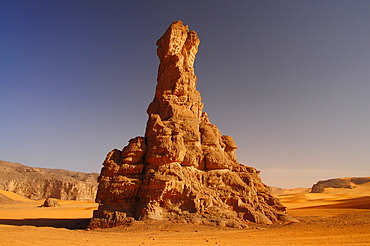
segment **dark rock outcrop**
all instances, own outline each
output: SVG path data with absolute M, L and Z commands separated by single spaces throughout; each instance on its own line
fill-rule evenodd
M 245 228 L 248 223 L 270 224 L 285 221 L 297 221 L 286 214 L 286 209 L 270 192 L 267 186 L 262 183 L 258 172 L 255 168 L 238 164 L 235 151 L 237 147 L 232 137 L 223 135 L 215 125 L 211 124 L 207 114 L 203 110 L 200 93 L 196 89 L 197 78 L 194 73 L 193 65 L 200 41 L 196 33 L 178 21 L 173 23 L 157 42 L 157 52 L 160 62 L 155 96 L 147 111 L 149 117 L 144 137 L 137 137 L 130 140 L 128 145 L 121 150 L 112 150 L 105 159 L 99 179 L 99 185 L 96 201 L 100 206 L 95 212 L 89 228 L 108 227 L 128 224 L 135 220 L 173 220 L 183 222 L 209 224 Z

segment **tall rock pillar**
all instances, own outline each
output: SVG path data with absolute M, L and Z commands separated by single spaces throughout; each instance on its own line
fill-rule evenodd
M 196 89 L 197 79 L 195 75 L 193 65 L 200 41 L 197 34 L 179 21 L 172 23 L 165 33 L 157 42 L 157 53 L 160 61 L 155 96 L 148 108 L 148 119 L 145 136 L 131 139 L 128 145 L 121 150 L 112 150 L 104 161 L 99 180 L 99 186 L 96 200 L 100 207 L 95 211 L 90 226 L 92 228 L 113 226 L 131 223 L 136 220 L 161 220 L 208 224 L 215 224 L 234 227 L 246 227 L 248 223 L 272 224 L 281 221 L 296 221 L 286 214 L 285 207 L 271 195 L 266 185 L 263 184 L 256 169 L 238 163 L 235 152 L 237 147 L 232 137 L 221 134 L 218 128 L 212 124 L 203 109 L 200 93 Z

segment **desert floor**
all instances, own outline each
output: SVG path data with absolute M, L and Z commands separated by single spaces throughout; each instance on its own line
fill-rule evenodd
M 324 194 L 301 193 L 280 195 L 281 200 L 288 208 L 289 214 L 301 221 L 297 223 L 285 224 L 267 226 L 253 225 L 244 230 L 236 229 L 184 224 L 146 224 L 138 222 L 130 228 L 118 227 L 110 229 L 90 230 L 80 229 L 85 227 L 92 215 L 92 211 L 96 208 L 96 204 L 92 202 L 60 201 L 61 207 L 51 208 L 38 207 L 44 201 L 32 201 L 18 196 L 13 193 L 1 191 L 2 195 L 10 198 L 14 201 L 0 200 L 0 245 L 122 245 L 248 245 L 370 245 L 370 196 L 361 196 L 357 194 L 346 194 L 336 191 L 329 191 Z

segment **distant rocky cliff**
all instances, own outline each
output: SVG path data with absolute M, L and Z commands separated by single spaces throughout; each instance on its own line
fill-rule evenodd
M 350 178 L 338 178 L 321 181 L 319 181 L 315 184 L 312 186 L 311 193 L 323 193 L 325 190 L 325 188 L 341 188 L 352 189 L 356 187 L 357 185 L 361 185 L 370 182 L 370 177 L 352 177 Z
M 43 199 L 50 197 L 65 200 L 94 200 L 97 192 L 97 173 L 87 173 L 75 172 L 66 170 L 38 168 L 30 167 L 17 163 L 8 162 L 4 161 L 0 161 L 0 189 L 13 192 L 20 195 L 34 200 Z

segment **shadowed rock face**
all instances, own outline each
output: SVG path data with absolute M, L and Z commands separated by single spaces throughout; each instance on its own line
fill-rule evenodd
M 200 93 L 196 89 L 197 78 L 194 73 L 193 65 L 200 41 L 196 33 L 190 30 L 179 21 L 175 21 L 157 42 L 157 52 L 160 62 L 155 96 L 147 111 L 149 117 L 146 129 L 145 137 L 137 137 L 130 140 L 128 145 L 121 151 L 116 149 L 111 151 L 104 162 L 101 172 L 96 200 L 100 207 L 95 211 L 90 228 L 109 227 L 130 223 L 135 220 L 174 220 L 193 223 L 214 224 L 235 227 L 244 227 L 251 222 L 269 224 L 281 221 L 293 221 L 294 219 L 288 216 L 279 201 L 271 195 L 268 188 L 262 183 L 257 170 L 238 163 L 235 152 L 237 147 L 232 137 L 222 135 L 217 127 L 211 123 L 203 109 Z

